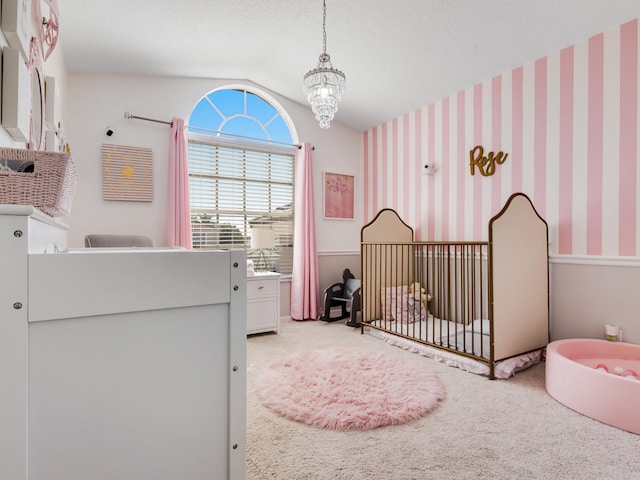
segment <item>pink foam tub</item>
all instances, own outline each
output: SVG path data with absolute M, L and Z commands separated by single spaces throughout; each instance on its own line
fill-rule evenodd
M 569 339 L 555 341 L 548 344 L 546 352 L 546 388 L 548 393 L 559 402 L 580 413 L 601 422 L 640 435 L 640 345 L 594 339 Z

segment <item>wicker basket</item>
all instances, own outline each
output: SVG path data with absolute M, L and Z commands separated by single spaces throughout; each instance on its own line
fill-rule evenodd
M 31 205 L 52 216 L 64 216 L 69 215 L 78 180 L 76 168 L 69 154 L 20 149 L 0 148 L 0 165 L 5 165 L 5 160 L 10 161 L 33 162 L 33 172 L 28 173 L 4 169 L 0 169 L 0 204 L 8 204 Z

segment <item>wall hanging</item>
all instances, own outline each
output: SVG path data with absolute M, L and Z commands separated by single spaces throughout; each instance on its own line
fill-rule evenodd
M 31 6 L 32 0 L 2 0 L 1 20 L 2 30 L 10 46 L 19 49 L 23 58 L 25 59 L 29 58 L 29 47 L 31 36 Z
M 31 98 L 30 121 L 30 129 L 28 147 L 29 149 L 40 150 L 44 149 L 45 145 L 45 84 L 43 71 L 41 47 L 37 39 L 33 36 L 30 45 L 30 55 L 28 64 L 30 79 Z
M 354 220 L 354 176 L 348 175 L 324 172 L 323 194 L 324 198 L 324 211 L 323 215 L 325 219 L 345 219 Z
M 484 148 L 480 145 L 479 145 L 470 150 L 470 171 L 471 175 L 474 175 L 474 171 L 476 167 L 482 176 L 492 176 L 495 172 L 496 165 L 502 165 L 506 160 L 509 154 L 499 151 L 497 154 L 492 151 L 487 154 L 487 156 L 484 156 Z
M 2 125 L 16 142 L 28 142 L 30 134 L 31 114 L 31 81 L 29 68 L 18 48 L 4 47 L 2 53 Z
M 103 181 L 103 200 L 109 200 L 149 202 L 153 200 L 152 152 L 151 148 L 144 148 L 118 145 L 102 144 Z

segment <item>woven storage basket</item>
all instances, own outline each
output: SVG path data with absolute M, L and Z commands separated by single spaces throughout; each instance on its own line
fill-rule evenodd
M 29 173 L 0 169 L 0 204 L 7 204 L 31 205 L 51 216 L 64 216 L 69 215 L 78 180 L 76 168 L 69 154 L 21 149 L 0 148 L 0 165 L 4 165 L 4 160 L 16 160 L 24 162 L 33 162 L 34 167 L 33 172 Z

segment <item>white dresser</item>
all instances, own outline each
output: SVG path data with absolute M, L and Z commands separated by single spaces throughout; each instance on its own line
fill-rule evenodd
M 246 260 L 242 250 L 197 252 L 178 249 L 66 249 L 67 227 L 29 206 L 0 205 L 0 460 L 1 480 L 105 480 L 244 479 L 246 466 L 246 331 Z
M 272 331 L 278 333 L 279 329 L 280 307 L 280 274 L 272 272 L 259 272 L 252 276 L 247 276 L 247 334 L 252 334 Z

